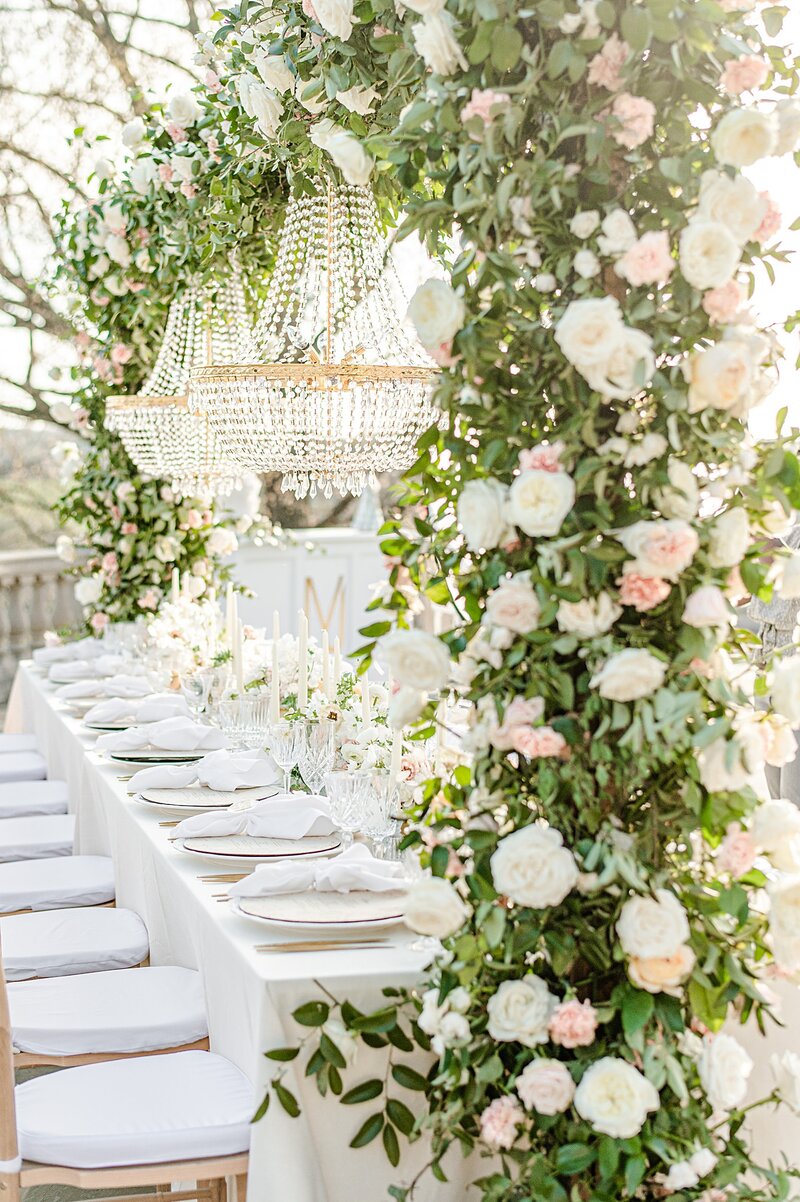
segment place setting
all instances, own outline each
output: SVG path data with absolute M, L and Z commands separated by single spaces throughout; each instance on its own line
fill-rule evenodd
M 186 716 L 177 716 L 121 730 L 99 734 L 94 749 L 114 764 L 137 767 L 159 764 L 187 764 L 202 759 L 208 751 L 223 748 L 227 745 L 226 737 L 217 728 L 202 725 Z
M 161 811 L 185 814 L 210 810 L 240 809 L 278 794 L 281 789 L 278 770 L 273 758 L 261 751 L 232 751 L 224 748 L 208 753 L 200 759 L 186 764 L 162 764 L 140 769 L 127 783 L 128 791 L 135 802 Z

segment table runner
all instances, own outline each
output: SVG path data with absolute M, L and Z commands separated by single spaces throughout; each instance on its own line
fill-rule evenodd
M 253 945 L 293 937 L 237 916 L 211 896 L 223 890 L 199 882 L 198 874 L 216 871 L 212 863 L 183 855 L 169 843 L 169 830 L 158 825 L 169 816 L 135 803 L 115 774 L 126 769 L 112 765 L 93 750 L 94 741 L 30 663 L 22 663 L 18 671 L 8 708 L 7 729 L 33 731 L 47 760 L 49 777 L 67 779 L 77 820 L 75 853 L 110 855 L 114 858 L 118 904 L 140 913 L 149 930 L 151 962 L 199 969 L 203 977 L 212 1050 L 229 1058 L 252 1079 L 258 1099 L 275 1068 L 262 1055 L 266 1049 L 295 1042 L 298 1031 L 290 1012 L 299 1004 L 321 994 L 315 980 L 336 995 L 366 1009 L 380 1005 L 382 985 L 412 984 L 419 978 L 424 958 L 409 947 L 414 937 L 401 930 L 386 950 L 306 955 L 258 955 Z M 302 1103 L 303 1116 L 292 1121 L 274 1101 L 266 1117 L 253 1127 L 248 1202 L 383 1202 L 390 1183 L 407 1183 L 425 1161 L 425 1141 L 405 1149 L 400 1169 L 391 1170 L 377 1141 L 366 1149 L 352 1150 L 347 1146 L 369 1112 L 369 1107 L 343 1107 L 333 1099 L 319 1099 L 314 1083 L 297 1076 L 286 1082 Z M 458 1156 L 453 1157 L 447 1186 L 426 1177 L 415 1193 L 415 1202 L 466 1202 L 468 1174 Z M 346 1075 L 346 1088 L 383 1072 L 383 1054 L 359 1048 L 357 1063 Z M 415 1097 L 398 1090 L 406 1103 L 414 1107 Z

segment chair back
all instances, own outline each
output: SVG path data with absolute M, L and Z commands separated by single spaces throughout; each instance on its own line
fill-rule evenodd
M 6 982 L 2 960 L 2 950 L 0 947 L 0 1201 L 5 1202 L 14 1202 L 19 1195 L 20 1181 L 20 1169 L 14 1089 L 15 1085 L 11 1019 Z

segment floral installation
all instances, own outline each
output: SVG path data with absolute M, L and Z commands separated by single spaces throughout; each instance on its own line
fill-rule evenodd
M 761 329 L 746 304 L 752 285 L 780 259 L 778 206 L 742 173 L 769 156 L 795 153 L 800 135 L 797 67 L 778 40 L 784 9 L 767 8 L 759 25 L 752 0 L 551 1 L 534 6 L 417 0 L 398 8 L 340 0 L 277 3 L 222 15 L 215 40 L 222 84 L 216 101 L 236 111 L 232 136 L 291 166 L 295 188 L 310 187 L 321 166 L 405 205 L 398 238 L 416 229 L 448 272 L 416 293 L 409 317 L 443 369 L 437 394 L 447 425 L 426 435 L 407 481 L 407 513 L 383 528 L 383 550 L 394 562 L 363 652 L 381 658 L 400 687 L 404 715 L 430 727 L 440 693 L 453 687 L 470 706 L 469 763 L 425 784 L 408 845 L 421 848 L 432 873 L 409 893 L 407 924 L 444 942 L 419 989 L 386 989 L 383 1008 L 370 1014 L 326 990 L 293 1012 L 305 1033 L 299 1045 L 267 1051 L 277 1068 L 260 1113 L 274 1100 L 296 1115 L 295 1070 L 367 1117 L 354 1118 L 352 1147 L 380 1139 L 391 1164 L 401 1164 L 400 1139 L 427 1139 L 430 1152 L 420 1176 L 391 1187 L 397 1202 L 411 1198 L 424 1171 L 443 1181 L 448 1150 L 479 1154 L 472 1179 L 484 1202 L 677 1196 L 713 1202 L 786 1196 L 787 1173 L 753 1163 L 742 1123 L 750 1106 L 798 1099 L 798 1057 L 781 1057 L 768 1098 L 749 1098 L 750 1057 L 731 1031 L 737 1021 L 771 1022 L 768 975 L 800 972 L 795 807 L 760 800 L 755 786 L 764 763 L 784 763 L 795 754 L 789 728 L 800 720 L 800 663 L 753 660 L 733 604 L 749 592 L 767 600 L 784 581 L 762 556 L 768 540 L 790 528 L 800 499 L 800 469 L 781 413 L 775 440 L 754 445 L 746 414 L 767 395 L 780 353 L 775 331 Z M 443 638 L 408 629 L 411 587 L 446 610 L 452 627 Z M 386 1075 L 344 1083 L 360 1043 L 387 1050 Z M 341 97 L 356 86 L 367 114 L 352 114 Z M 429 1053 L 427 1074 L 406 1062 L 415 1048 Z M 304 116 L 295 103 L 299 87 L 320 109 Z M 797 595 L 797 572 L 786 564 L 784 596 Z

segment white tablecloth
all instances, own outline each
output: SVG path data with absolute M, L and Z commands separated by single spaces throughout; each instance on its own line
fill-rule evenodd
M 115 864 L 117 903 L 140 914 L 149 930 L 151 962 L 197 968 L 203 976 L 212 1049 L 232 1060 L 253 1080 L 258 1101 L 276 1065 L 264 1059 L 264 1050 L 293 1043 L 301 1032 L 290 1016 L 299 1003 L 321 995 L 317 980 L 338 998 L 347 998 L 365 1010 L 380 1006 L 383 985 L 411 984 L 419 978 L 423 961 L 407 932 L 396 934 L 389 950 L 263 956 L 253 946 L 288 936 L 235 915 L 212 895 L 223 890 L 198 881 L 198 874 L 215 871 L 211 863 L 181 854 L 168 840 L 169 831 L 158 824 L 168 816 L 134 801 L 116 775 L 127 770 L 113 765 L 92 750 L 95 740 L 53 695 L 54 689 L 28 662 L 20 666 L 10 700 L 6 728 L 34 732 L 48 763 L 48 776 L 67 780 L 77 820 L 76 853 L 112 855 Z M 389 1183 L 407 1183 L 425 1160 L 424 1140 L 403 1152 L 401 1169 L 391 1170 L 377 1141 L 366 1149 L 351 1150 L 347 1144 L 377 1103 L 343 1107 L 334 1098 L 319 1099 L 314 1084 L 290 1071 L 285 1082 L 301 1100 L 303 1115 L 290 1120 L 274 1099 L 267 1115 L 253 1129 L 248 1202 L 375 1202 L 386 1197 Z M 468 1197 L 464 1182 L 469 1176 L 455 1157 L 447 1186 L 427 1178 L 414 1197 L 419 1201 L 462 1202 Z M 346 1088 L 383 1071 L 381 1053 L 360 1048 L 356 1065 L 346 1074 Z M 412 1110 L 418 1096 L 398 1090 Z

